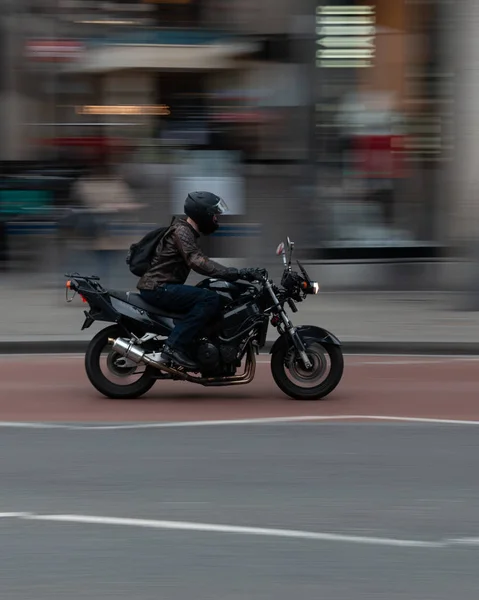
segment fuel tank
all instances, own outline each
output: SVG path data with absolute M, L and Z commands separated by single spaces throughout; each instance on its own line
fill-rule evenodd
M 238 299 L 242 293 L 246 292 L 250 287 L 249 283 L 237 282 L 234 283 L 212 278 L 208 278 L 198 283 L 196 287 L 213 291 L 224 297 L 226 301 L 232 302 Z

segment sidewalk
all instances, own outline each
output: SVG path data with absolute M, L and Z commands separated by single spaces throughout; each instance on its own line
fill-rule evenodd
M 479 312 L 463 312 L 456 310 L 457 300 L 452 294 L 358 293 L 323 293 L 299 305 L 298 313 L 292 316 L 295 325 L 308 324 L 320 326 L 334 333 L 345 344 L 345 350 L 364 352 L 427 352 L 479 353 Z M 65 288 L 31 289 L 27 278 L 14 287 L 11 281 L 0 283 L 2 318 L 0 324 L 0 352 L 69 351 L 81 351 L 85 345 L 104 324 L 94 324 L 88 331 L 80 332 L 84 318 L 83 311 L 86 307 L 77 296 L 71 304 L 65 303 Z M 268 341 L 272 342 L 276 337 L 276 330 L 270 329 Z

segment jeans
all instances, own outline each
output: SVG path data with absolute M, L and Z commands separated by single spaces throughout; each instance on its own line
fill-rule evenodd
M 186 351 L 188 347 L 202 328 L 216 316 L 220 314 L 222 305 L 220 296 L 214 292 L 187 285 L 171 284 L 165 284 L 154 290 L 139 290 L 144 301 L 157 307 L 162 310 L 178 313 L 185 313 L 184 318 L 178 322 L 169 337 L 167 343 L 171 348 L 181 351 Z

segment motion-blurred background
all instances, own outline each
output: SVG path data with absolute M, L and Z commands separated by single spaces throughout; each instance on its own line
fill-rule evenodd
M 479 207 L 477 127 L 479 45 L 477 41 L 478 3 L 473 0 L 343 0 L 316 2 L 301 0 L 1 0 L 0 153 L 0 258 L 3 286 L 58 287 L 66 270 L 85 270 L 102 275 L 107 286 L 133 285 L 124 260 L 128 246 L 147 230 L 180 212 L 187 191 L 204 188 L 223 196 L 232 210 L 219 234 L 205 241 L 205 250 L 221 260 L 280 267 L 273 251 L 287 234 L 326 290 L 475 290 L 479 285 L 475 264 Z

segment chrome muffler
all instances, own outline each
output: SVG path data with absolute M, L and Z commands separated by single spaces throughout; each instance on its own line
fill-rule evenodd
M 112 347 L 113 351 L 131 361 L 136 364 L 146 363 L 145 358 L 145 351 L 140 347 L 134 344 L 132 340 L 121 338 L 111 339 L 108 340 Z
M 180 379 L 188 379 L 188 375 L 170 367 L 152 358 L 139 346 L 134 344 L 133 340 L 122 338 L 115 339 L 109 338 L 108 342 L 112 345 L 113 351 L 136 364 L 145 364 L 149 366 L 168 373 Z

